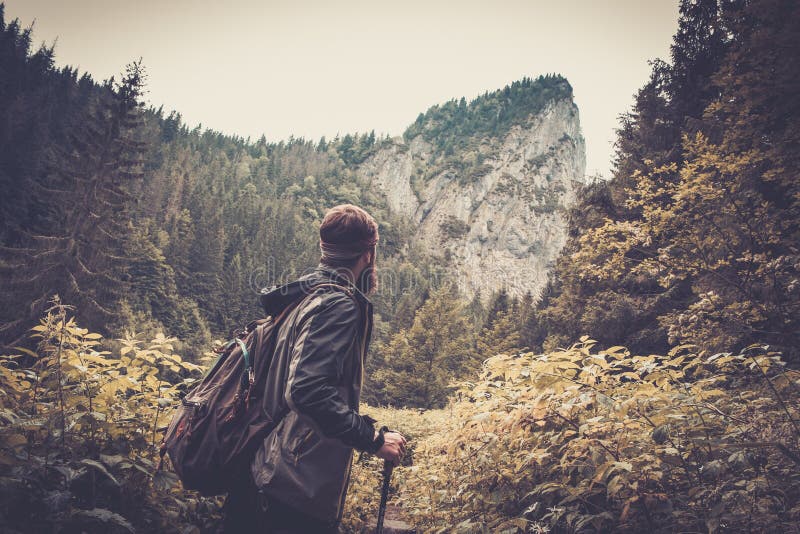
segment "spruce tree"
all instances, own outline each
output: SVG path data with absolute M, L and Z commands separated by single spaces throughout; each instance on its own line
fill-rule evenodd
M 477 351 L 480 357 L 484 359 L 497 354 L 506 354 L 519 352 L 523 346 L 517 321 L 518 319 L 509 311 L 503 311 L 499 313 L 489 327 L 484 328 L 477 340 Z
M 450 383 L 476 372 L 479 362 L 476 356 L 469 321 L 465 313 L 464 304 L 458 297 L 454 287 L 446 286 L 433 292 L 430 297 L 417 312 L 411 329 L 401 331 L 393 336 L 382 352 L 383 366 L 375 371 L 375 381 L 379 383 L 383 402 L 425 408 L 443 407 L 450 392 Z
M 45 176 L 33 183 L 37 193 L 48 200 L 43 207 L 57 223 L 49 233 L 28 233 L 24 246 L 3 248 L 6 263 L 2 266 L 4 295 L 17 305 L 27 301 L 17 319 L 0 326 L 3 341 L 17 343 L 30 325 L 37 320 L 54 294 L 58 294 L 63 302 L 76 306 L 85 324 L 95 330 L 106 331 L 105 324 L 115 316 L 114 304 L 129 286 L 127 270 L 131 257 L 128 242 L 132 229 L 130 222 L 130 183 L 142 178 L 141 161 L 145 147 L 138 137 L 138 129 L 141 123 L 141 98 L 145 75 L 139 62 L 129 65 L 120 83 L 107 82 L 91 103 L 90 114 L 74 117 L 72 135 L 67 149 L 52 151 Z

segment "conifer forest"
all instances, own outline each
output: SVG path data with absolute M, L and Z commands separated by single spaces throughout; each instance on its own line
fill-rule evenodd
M 566 220 L 566 243 L 550 267 L 544 290 L 509 291 L 500 286 L 488 295 L 463 295 L 448 268 L 449 255 L 433 253 L 414 240 L 415 224 L 359 180 L 359 170 L 384 150 L 403 152 L 413 142 L 424 143 L 431 155 L 414 170 L 411 186 L 418 197 L 435 176 L 449 175 L 465 187 L 486 173 L 486 152 L 559 101 L 572 102 L 573 86 L 561 74 L 533 74 L 471 99 L 458 95 L 421 113 L 398 139 L 368 131 L 318 139 L 254 140 L 187 125 L 179 112 L 144 104 L 149 72 L 141 59 L 119 67 L 120 75 L 102 82 L 72 67 L 56 67 L 57 47 L 38 44 L 35 29 L 16 19 L 0 4 L 0 490 L 0 532 L 216 532 L 224 499 L 187 492 L 171 469 L 157 469 L 159 442 L 184 393 L 201 378 L 232 331 L 263 315 L 257 301 L 260 288 L 289 281 L 318 265 L 319 223 L 329 207 L 347 202 L 364 207 L 379 223 L 378 270 L 392 274 L 373 296 L 375 324 L 364 376 L 361 411 L 407 436 L 411 450 L 392 478 L 389 505 L 417 532 L 583 533 L 596 532 L 800 532 L 800 4 L 794 0 L 682 0 L 668 58 L 651 61 L 649 77 L 617 125 L 612 178 L 582 183 L 568 209 L 551 201 L 548 210 Z M 380 495 L 381 459 L 355 455 L 342 530 L 371 533 Z M 455 238 L 469 231 L 468 223 L 451 219 L 441 230 Z

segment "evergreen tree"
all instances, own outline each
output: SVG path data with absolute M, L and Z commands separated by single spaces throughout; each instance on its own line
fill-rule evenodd
M 380 384 L 379 388 L 383 396 L 382 401 L 402 405 L 427 408 L 440 407 L 445 403 L 450 390 L 448 385 L 454 380 L 476 371 L 478 364 L 474 351 L 469 322 L 464 312 L 464 305 L 458 298 L 454 287 L 446 286 L 434 291 L 428 300 L 418 310 L 411 328 L 400 332 L 393 336 L 382 351 L 381 357 L 382 365 L 376 372 L 375 382 Z
M 487 315 L 484 324 L 485 327 L 491 328 L 493 324 L 498 318 L 501 313 L 509 312 L 510 307 L 509 296 L 506 288 L 502 287 L 496 292 L 493 295 L 489 305 Z
M 651 78 L 638 94 L 632 111 L 623 116 L 616 143 L 615 175 L 611 183 L 594 184 L 583 191 L 577 207 L 571 211 L 571 239 L 556 266 L 559 292 L 540 316 L 552 337 L 545 348 L 567 344 L 584 334 L 590 334 L 602 344 L 614 345 L 623 344 L 636 351 L 655 352 L 666 350 L 669 341 L 666 328 L 658 318 L 674 309 L 686 308 L 691 299 L 691 284 L 686 278 L 675 278 L 665 287 L 661 285 L 657 271 L 634 268 L 659 254 L 659 249 L 670 240 L 650 240 L 625 249 L 625 253 L 612 264 L 609 259 L 614 254 L 604 240 L 642 223 L 642 205 L 629 202 L 631 194 L 641 187 L 640 177 L 656 168 L 672 167 L 674 172 L 684 165 L 683 133 L 698 130 L 702 123 L 704 110 L 718 93 L 710 81 L 729 45 L 724 36 L 730 32 L 725 14 L 736 10 L 737 2 L 710 0 L 693 1 L 685 0 L 680 3 L 679 29 L 673 40 L 670 63 L 658 60 L 652 63 Z M 652 201 L 663 207 L 669 202 L 668 196 L 654 196 Z M 662 173 L 661 180 L 674 182 L 678 173 Z M 606 266 L 605 275 L 598 272 L 596 266 Z
M 30 299 L 30 306 L 17 308 L 28 312 L 0 327 L 4 340 L 16 342 L 40 315 L 53 294 L 59 294 L 64 302 L 77 306 L 87 325 L 105 332 L 105 324 L 114 318 L 114 304 L 128 286 L 127 267 L 130 262 L 128 242 L 131 234 L 129 184 L 141 178 L 141 160 L 145 145 L 137 138 L 141 117 L 141 95 L 145 76 L 139 63 L 132 63 L 120 83 L 109 82 L 91 105 L 91 114 L 73 128 L 68 150 L 52 152 L 44 179 L 33 183 L 36 192 L 51 203 L 44 207 L 59 224 L 48 234 L 29 234 L 26 246 L 3 248 L 7 261 L 2 267 L 6 295 L 12 299 Z
M 796 252 L 798 239 L 798 144 L 797 123 L 798 8 L 795 3 L 772 0 L 745 2 L 708 1 L 683 2 L 671 63 L 655 62 L 651 80 L 639 94 L 633 113 L 626 118 L 619 136 L 617 173 L 611 183 L 589 187 L 573 217 L 572 240 L 557 264 L 559 291 L 541 315 L 550 332 L 546 349 L 588 333 L 603 344 L 625 345 L 638 352 L 660 352 L 670 343 L 693 342 L 711 350 L 735 350 L 754 342 L 767 342 L 796 358 L 797 334 Z
M 523 346 L 517 321 L 517 317 L 510 311 L 501 311 L 497 315 L 494 321 L 488 326 L 483 329 L 477 340 L 477 351 L 480 357 L 484 359 L 497 354 L 506 354 L 519 352 Z

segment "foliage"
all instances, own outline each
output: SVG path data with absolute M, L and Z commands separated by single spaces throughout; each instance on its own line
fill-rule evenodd
M 574 346 L 544 354 L 512 352 L 488 358 L 477 382 L 463 382 L 444 409 L 423 411 L 365 407 L 361 411 L 406 434 L 411 444 L 404 467 L 395 470 L 391 501 L 420 531 L 525 532 L 728 530 L 734 524 L 752 530 L 783 531 L 800 521 L 800 398 L 800 373 L 786 369 L 778 354 L 754 345 L 739 353 L 708 354 L 689 345 L 675 347 L 666 355 L 637 356 L 620 346 L 594 352 L 595 341 L 585 337 Z M 56 303 L 35 330 L 38 351 L 22 350 L 3 357 L 0 367 L 0 491 L 4 495 L 0 516 L 2 528 L 21 530 L 177 531 L 194 525 L 210 529 L 219 520 L 219 502 L 200 499 L 179 489 L 172 474 L 155 471 L 155 445 L 175 403 L 203 370 L 173 354 L 174 339 L 159 335 L 147 344 L 132 334 L 121 340 L 115 354 L 101 348 L 101 337 L 77 326 L 63 305 Z M 355 462 L 344 522 L 349 531 L 363 531 L 374 516 L 379 498 L 380 460 L 364 454 Z M 434 295 L 426 310 L 426 321 L 446 309 L 444 295 Z M 498 312 L 492 331 L 508 323 L 509 311 Z
M 800 373 L 785 369 L 779 355 L 761 346 L 751 346 L 739 354 L 698 352 L 694 346 L 676 346 L 666 355 L 635 356 L 622 346 L 594 352 L 595 341 L 585 338 L 570 347 L 545 354 L 503 354 L 488 359 L 477 383 L 464 383 L 448 408 L 419 414 L 396 411 L 393 423 L 417 437 L 412 443 L 413 466 L 396 469 L 393 501 L 422 532 L 558 532 L 793 531 L 800 520 L 800 438 L 799 426 Z M 374 513 L 378 466 L 374 461 L 354 470 L 356 480 L 349 513 L 363 513 L 362 503 L 369 503 L 367 514 Z
M 201 368 L 180 358 L 172 352 L 175 339 L 160 334 L 147 343 L 132 334 L 121 340 L 117 354 L 102 349 L 102 337 L 78 326 L 67 314 L 67 307 L 55 301 L 32 334 L 38 341 L 37 351 L 22 350 L 0 357 L 1 420 L 0 427 L 0 527 L 6 531 L 102 531 L 106 532 L 179 531 L 194 520 L 199 525 L 212 523 L 218 504 L 183 494 L 177 487 L 174 474 L 155 470 L 159 437 L 181 395 L 200 375 Z
M 466 235 L 469 231 L 469 225 L 460 219 L 450 214 L 440 225 L 443 236 L 443 241 L 447 238 L 452 239 L 457 239 Z
M 417 312 L 412 326 L 393 335 L 379 351 L 380 360 L 373 365 L 374 375 L 370 379 L 372 400 L 382 404 L 428 408 L 443 406 L 448 396 L 450 384 L 454 379 L 466 376 L 477 368 L 471 329 L 462 303 L 454 286 L 446 285 L 434 291 Z
M 659 179 L 664 174 L 677 174 L 673 166 L 655 170 L 650 176 L 641 176 L 636 192 L 631 191 L 631 202 L 642 209 L 642 222 L 608 224 L 581 237 L 582 242 L 603 242 L 613 249 L 602 252 L 605 260 L 602 268 L 587 270 L 587 275 L 606 276 L 605 268 L 627 269 L 623 257 L 633 249 L 645 248 L 648 242 L 662 243 L 657 253 L 647 256 L 629 269 L 634 273 L 656 273 L 663 288 L 690 282 L 695 298 L 685 307 L 659 317 L 673 343 L 695 341 L 717 350 L 727 346 L 741 346 L 755 339 L 770 341 L 783 346 L 795 345 L 798 326 L 796 310 L 800 309 L 800 289 L 797 285 L 799 256 L 785 240 L 796 243 L 800 236 L 796 216 L 800 203 L 790 200 L 768 198 L 759 184 L 763 175 L 754 176 L 748 171 L 754 167 L 769 168 L 763 161 L 764 155 L 754 151 L 731 153 L 699 133 L 693 139 L 685 138 L 687 160 L 677 179 Z M 593 258 L 585 263 L 595 265 Z
M 439 152 L 449 155 L 457 150 L 466 148 L 472 139 L 494 136 L 527 119 L 530 115 L 538 113 L 550 102 L 561 99 L 572 99 L 572 88 L 566 79 L 558 75 L 547 75 L 532 79 L 526 77 L 490 94 L 487 92 L 467 103 L 464 98 L 451 100 L 444 104 L 432 107 L 417 118 L 416 122 L 405 131 L 404 136 L 408 141 L 419 135 L 435 145 Z
M 17 243 L 2 248 L 4 260 L 0 267 L 3 277 L 2 288 L 6 298 L 13 301 L 28 300 L 30 304 L 0 330 L 11 343 L 20 343 L 31 320 L 38 320 L 52 295 L 58 293 L 83 309 L 93 327 L 111 321 L 115 303 L 126 286 L 125 265 L 130 259 L 126 245 L 131 230 L 129 225 L 130 183 L 141 177 L 141 160 L 144 148 L 136 133 L 141 117 L 141 96 L 145 75 L 139 63 L 131 63 L 120 83 L 108 82 L 94 92 L 82 110 L 83 120 L 80 127 L 72 128 L 67 143 L 57 146 L 45 155 L 46 165 L 38 179 L 17 184 L 15 188 L 28 187 L 35 213 L 46 213 L 50 227 L 35 231 L 31 228 L 18 229 Z M 3 31 L 2 40 L 14 37 Z
M 353 464 L 343 520 L 343 531 L 348 532 L 368 532 L 370 525 L 374 527 L 380 502 L 380 494 L 382 479 L 383 460 L 369 454 L 356 454 Z M 392 502 L 396 502 L 396 495 L 405 490 L 405 480 L 402 473 L 416 463 L 415 456 L 416 445 L 427 438 L 438 429 L 443 415 L 442 410 L 423 410 L 362 406 L 361 412 L 368 414 L 390 429 L 401 431 L 408 441 L 409 447 L 403 461 L 403 466 L 395 469 L 390 486 L 390 494 Z
M 396 271 L 424 271 L 432 262 L 408 246 L 407 222 L 388 213 L 385 200 L 356 184 L 356 167 L 387 141 L 370 132 L 314 143 L 301 138 L 272 143 L 263 138 L 253 141 L 184 125 L 180 113 L 143 108 L 135 102 L 145 80 L 138 62 L 120 83 L 99 83 L 71 68 L 55 69 L 52 48 L 31 49 L 32 32 L 15 20 L 7 24 L 0 9 L 0 72 L 15 84 L 0 84 L 0 139 L 0 184 L 5 192 L 0 201 L 0 270 L 3 274 L 0 342 L 14 346 L 39 319 L 49 297 L 55 293 L 76 307 L 77 319 L 93 330 L 114 338 L 129 328 L 161 330 L 180 337 L 182 354 L 201 353 L 213 336 L 222 336 L 258 316 L 257 293 L 262 287 L 291 280 L 318 263 L 316 229 L 326 208 L 345 201 L 362 205 L 375 216 L 381 228 L 381 258 Z M 405 277 L 393 293 L 376 298 L 376 313 L 382 318 L 394 317 L 397 305 L 419 304 L 428 286 Z M 384 320 L 391 328 L 375 332 L 377 342 L 400 327 Z
M 611 183 L 590 185 L 571 216 L 571 239 L 557 265 L 554 276 L 559 293 L 539 313 L 550 335 L 544 346 L 549 349 L 588 330 L 604 345 L 622 343 L 642 352 L 662 351 L 670 344 L 692 342 L 710 350 L 739 349 L 755 342 L 776 346 L 791 363 L 797 359 L 800 280 L 798 256 L 800 197 L 798 190 L 797 124 L 800 110 L 797 106 L 800 10 L 796 3 L 777 0 L 722 2 L 710 1 L 682 2 L 679 29 L 672 48 L 672 63 L 655 62 L 650 82 L 639 93 L 633 111 L 625 117 L 619 131 L 617 171 Z

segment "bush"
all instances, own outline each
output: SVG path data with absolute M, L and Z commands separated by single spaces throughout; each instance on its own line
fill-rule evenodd
M 180 395 L 200 376 L 201 368 L 172 353 L 175 339 L 159 334 L 147 344 L 133 335 L 121 340 L 117 355 L 101 348 L 101 336 L 79 327 L 67 314 L 67 307 L 56 302 L 38 326 L 34 327 L 34 337 L 39 340 L 37 351 L 24 350 L 0 357 L 0 503 L 0 530 L 32 532 L 85 532 L 182 531 L 192 524 L 208 527 L 218 516 L 218 502 L 181 491 L 174 473 L 156 470 L 157 445 Z
M 544 354 L 522 353 L 501 354 L 486 360 L 477 382 L 456 384 L 456 393 L 445 409 L 423 411 L 365 407 L 361 410 L 410 438 L 405 467 L 395 470 L 391 501 L 422 532 L 558 532 L 791 531 L 800 521 L 800 387 L 800 372 L 785 369 L 780 355 L 763 346 L 749 346 L 740 353 L 707 354 L 690 345 L 677 346 L 666 355 L 634 355 L 619 346 L 593 353 L 594 341 L 585 336 L 576 345 Z M 173 473 L 156 470 L 157 444 L 178 398 L 199 376 L 203 369 L 173 354 L 174 339 L 159 335 L 147 343 L 128 335 L 114 354 L 103 349 L 101 336 L 87 331 L 67 317 L 67 307 L 56 302 L 33 332 L 39 342 L 36 351 L 21 349 L 0 359 L 0 525 L 3 531 L 182 532 L 212 529 L 220 517 L 218 500 L 200 498 L 181 489 Z M 378 511 L 381 459 L 361 454 L 354 463 L 344 522 L 347 531 L 364 531 Z
M 470 228 L 468 224 L 465 222 L 452 215 L 448 215 L 445 221 L 440 224 L 440 228 L 444 236 L 451 239 L 457 239 L 462 237 L 468 233 Z
M 800 515 L 800 456 L 798 452 L 798 372 L 785 370 L 779 356 L 755 345 L 736 355 L 727 353 L 710 355 L 679 345 L 666 355 L 633 356 L 623 346 L 592 353 L 593 341 L 585 337 L 571 348 L 544 354 L 501 355 L 488 359 L 478 383 L 463 385 L 449 409 L 426 414 L 430 431 L 414 445 L 415 467 L 396 470 L 398 493 L 395 500 L 424 532 L 548 532 L 652 532 L 749 530 L 779 532 L 795 529 Z

